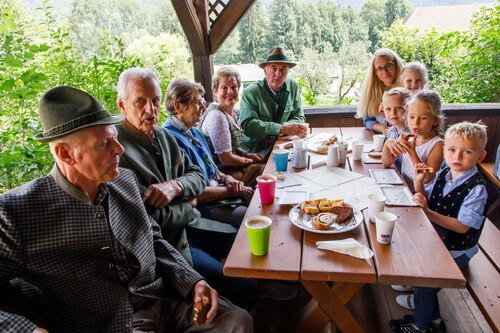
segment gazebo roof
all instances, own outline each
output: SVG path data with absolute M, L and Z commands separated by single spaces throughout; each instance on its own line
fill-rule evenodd
M 195 80 L 201 82 L 205 89 L 207 100 L 213 100 L 210 85 L 213 68 L 212 56 L 222 44 L 243 16 L 246 13 L 256 0 L 171 0 L 187 39 L 193 56 L 193 63 L 195 76 Z

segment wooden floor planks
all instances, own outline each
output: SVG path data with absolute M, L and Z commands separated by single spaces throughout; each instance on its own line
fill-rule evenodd
M 402 308 L 395 302 L 395 298 L 399 293 L 384 285 L 375 284 L 373 285 L 365 285 L 353 298 L 349 304 L 351 310 L 361 322 L 365 323 L 364 328 L 371 333 L 391 333 L 388 323 L 390 319 L 397 319 L 414 312 Z M 450 333 L 493 333 L 470 295 L 466 289 L 442 289 L 439 294 L 441 312 Z M 283 333 L 294 332 L 301 309 L 309 299 L 306 291 L 299 287 L 299 294 L 293 301 L 281 302 L 265 300 L 260 300 L 253 312 L 256 333 L 265 333 L 278 332 Z M 340 333 L 335 327 L 327 325 L 317 333 Z

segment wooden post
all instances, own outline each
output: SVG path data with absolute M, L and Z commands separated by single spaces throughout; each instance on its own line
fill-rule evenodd
M 200 56 L 193 56 L 193 64 L 195 77 L 195 81 L 201 83 L 205 90 L 205 98 L 207 102 L 211 102 L 214 100 L 212 91 L 211 86 L 211 82 L 213 70 L 213 64 L 212 55 Z

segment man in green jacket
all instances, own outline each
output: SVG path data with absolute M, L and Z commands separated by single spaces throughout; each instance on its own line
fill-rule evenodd
M 260 153 L 266 156 L 270 151 L 275 141 L 281 136 L 293 136 L 306 137 L 308 129 L 304 124 L 305 120 L 300 93 L 297 82 L 287 77 L 289 69 L 297 64 L 290 62 L 282 47 L 274 47 L 269 51 L 265 62 L 258 64 L 264 70 L 265 78 L 249 85 L 243 92 L 240 110 L 240 123 L 245 135 L 241 147 L 245 151 L 252 153 Z
M 237 232 L 235 228 L 229 224 L 202 218 L 200 213 L 195 207 L 197 203 L 196 199 L 205 189 L 205 178 L 199 167 L 193 164 L 185 153 L 178 145 L 174 137 L 161 127 L 157 126 L 161 102 L 161 90 L 157 75 L 151 69 L 131 68 L 124 71 L 119 78 L 117 88 L 118 92 L 117 101 L 118 108 L 125 117 L 124 121 L 117 125 L 118 139 L 126 151 L 120 156 L 120 166 L 134 171 L 139 183 L 141 195 L 148 213 L 160 225 L 163 237 L 181 253 L 195 269 L 202 275 L 223 295 L 237 305 L 249 309 L 254 305 L 257 296 L 256 283 L 249 279 L 225 277 L 223 273 L 223 264 L 219 261 L 227 255 Z M 194 244 L 193 229 L 205 236 L 204 243 L 196 239 L 199 244 Z M 190 244 L 187 239 L 191 235 Z

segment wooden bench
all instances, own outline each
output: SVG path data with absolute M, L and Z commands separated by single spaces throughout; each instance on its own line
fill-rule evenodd
M 496 333 L 500 333 L 500 275 L 499 271 L 500 259 L 500 231 L 490 220 L 486 219 L 479 243 L 480 250 L 473 258 L 470 262 L 469 266 L 464 272 L 467 279 L 467 288 L 493 331 Z

